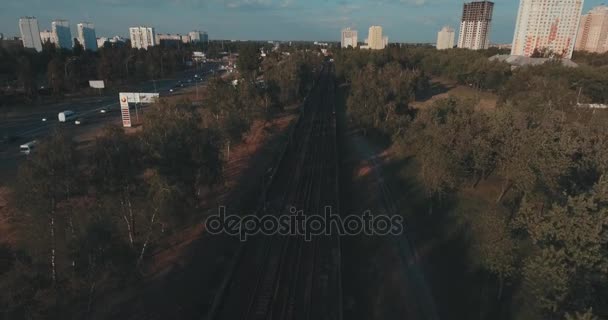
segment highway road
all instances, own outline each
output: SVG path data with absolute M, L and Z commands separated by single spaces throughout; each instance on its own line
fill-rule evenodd
M 77 127 L 74 122 L 62 123 L 58 122 L 58 113 L 65 110 L 73 110 L 79 118 L 84 120 L 81 128 L 75 128 L 69 132 L 75 135 L 75 139 L 80 135 L 111 122 L 120 123 L 120 108 L 117 94 L 81 98 L 70 101 L 23 109 L 4 113 L 0 110 L 0 187 L 4 180 L 9 180 L 16 175 L 19 162 L 27 157 L 19 153 L 19 145 L 34 140 L 42 138 L 58 125 Z M 187 88 L 203 84 L 215 71 L 219 65 L 215 63 L 207 63 L 197 70 L 189 70 L 179 73 L 175 78 L 149 81 L 140 84 L 134 89 L 124 90 L 128 92 L 158 92 L 161 97 L 171 95 Z

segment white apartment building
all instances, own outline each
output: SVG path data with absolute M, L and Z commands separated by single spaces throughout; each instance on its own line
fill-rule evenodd
M 588 14 L 583 15 L 579 24 L 578 33 L 576 40 L 575 49 L 578 50 L 599 53 L 603 53 L 608 51 L 608 6 L 602 6 L 604 5 L 593 8 Z
M 34 49 L 39 52 L 42 51 L 42 45 L 38 23 L 36 17 L 23 17 L 19 19 L 19 25 L 21 36 L 22 41 L 24 48 L 30 48 Z
M 55 43 L 57 47 L 65 49 L 71 50 L 73 46 L 71 33 L 69 21 L 65 20 L 54 20 L 51 25 L 51 29 L 53 38 L 53 43 Z
M 451 49 L 454 47 L 455 37 L 455 31 L 452 27 L 446 26 L 444 26 L 438 33 L 436 47 L 438 50 Z
M 344 48 L 348 48 L 349 46 L 355 48 L 357 47 L 358 39 L 358 34 L 357 30 L 354 30 L 350 28 L 347 28 L 342 30 L 341 35 L 341 47 Z
M 132 27 L 129 29 L 130 33 L 131 44 L 132 48 L 142 49 L 146 49 L 156 45 L 156 36 L 154 28 L 150 27 L 141 26 L 137 27 Z
M 573 51 L 583 5 L 583 0 L 521 0 L 516 25 L 511 54 L 523 56 L 532 56 L 536 50 L 551 52 L 564 58 L 571 59 Z
M 203 43 L 208 42 L 208 36 L 206 32 L 198 31 L 195 30 L 195 31 L 190 32 L 189 35 L 190 41 L 193 43 Z
M 94 24 L 86 22 L 77 24 L 78 40 L 85 50 L 97 51 L 98 47 L 97 42 L 95 31 Z
M 464 4 L 459 36 L 458 45 L 459 48 L 466 48 L 474 50 L 485 49 L 489 47 L 490 42 L 489 38 L 491 27 L 494 3 L 489 1 L 474 1 Z
M 380 50 L 385 48 L 387 43 L 388 43 L 388 37 L 383 37 L 382 32 L 382 27 L 380 26 L 372 26 L 369 28 L 369 32 L 367 40 L 367 44 L 366 48 L 374 50 Z
M 52 31 L 48 30 L 45 30 L 40 32 L 40 38 L 43 45 L 46 42 L 54 43 L 54 39 Z

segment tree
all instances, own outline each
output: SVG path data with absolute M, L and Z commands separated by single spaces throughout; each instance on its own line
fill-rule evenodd
M 121 128 L 112 126 L 105 128 L 105 133 L 96 139 L 93 154 L 94 171 L 93 176 L 96 185 L 102 193 L 113 199 L 117 198 L 120 205 L 118 211 L 121 219 L 124 223 L 126 227 L 129 243 L 133 248 L 136 238 L 136 215 L 133 203 L 133 199 L 138 189 L 139 183 L 137 177 L 140 173 L 142 169 L 141 156 L 141 152 L 133 138 L 126 136 Z
M 35 79 L 36 75 L 29 56 L 20 56 L 17 61 L 17 77 L 20 84 L 24 89 L 25 95 L 31 98 L 36 95 L 37 91 L 36 81 Z
M 83 46 L 78 39 L 79 38 L 74 38 L 73 41 L 74 45 L 72 51 L 73 55 L 77 57 L 81 56 L 84 52 L 84 48 Z
M 147 156 L 154 165 L 158 167 L 159 173 L 172 185 L 183 191 L 183 193 L 194 196 L 198 194 L 197 190 L 198 186 L 212 186 L 219 182 L 222 170 L 220 154 L 220 146 L 219 135 L 214 128 L 200 128 L 200 120 L 192 107 L 183 102 L 179 103 L 169 103 L 162 101 L 154 106 L 152 112 L 148 113 L 144 121 L 142 136 L 142 145 Z
M 31 222 L 46 224 L 48 238 L 50 274 L 53 283 L 57 282 L 56 247 L 58 233 L 56 224 L 60 209 L 59 205 L 62 201 L 69 200 L 76 189 L 76 177 L 78 177 L 78 163 L 74 144 L 63 132 L 56 130 L 38 146 L 36 151 L 31 157 L 20 169 L 19 178 L 20 198 L 20 204 L 32 217 Z
M 257 72 L 260 66 L 260 55 L 258 47 L 252 43 L 247 43 L 242 45 L 239 49 L 238 55 L 237 65 L 239 72 L 246 78 L 250 79 L 255 79 L 257 75 Z

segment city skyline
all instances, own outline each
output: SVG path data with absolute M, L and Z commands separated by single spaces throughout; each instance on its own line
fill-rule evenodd
M 127 38 L 129 26 L 138 25 L 154 25 L 156 29 L 165 33 L 185 34 L 194 29 L 204 30 L 213 35 L 213 39 L 256 40 L 336 40 L 336 36 L 345 26 L 365 31 L 370 25 L 382 25 L 385 33 L 391 34 L 391 42 L 421 42 L 434 43 L 439 29 L 445 25 L 459 25 L 462 11 L 462 2 L 451 2 L 444 0 L 393 1 L 385 0 L 358 0 L 334 2 L 316 1 L 314 6 L 300 0 L 226 0 L 148 1 L 154 6 L 143 7 L 141 0 L 90 0 L 77 3 L 61 0 L 50 3 L 37 0 L 24 0 L 18 3 L 0 3 L 0 31 L 7 36 L 19 36 L 17 21 L 21 16 L 37 16 L 41 30 L 48 29 L 52 20 L 61 18 L 73 21 L 90 21 L 96 24 L 97 37 L 119 35 Z M 512 43 L 519 1 L 497 0 L 495 6 L 490 39 L 491 43 Z M 601 0 L 586 0 L 584 11 L 601 4 Z

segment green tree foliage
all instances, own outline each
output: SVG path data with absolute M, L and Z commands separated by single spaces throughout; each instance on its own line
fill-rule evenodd
M 218 182 L 221 174 L 221 165 L 219 135 L 215 129 L 201 127 L 201 122 L 196 111 L 185 103 L 175 104 L 169 104 L 161 102 L 152 107 L 144 122 L 142 136 L 142 143 L 144 151 L 149 158 L 159 169 L 159 173 L 165 177 L 172 185 L 176 184 L 189 193 L 194 195 L 198 185 L 212 185 Z
M 37 151 L 22 167 L 19 174 L 20 206 L 24 208 L 24 212 L 32 216 L 28 220 L 35 224 L 40 224 L 42 230 L 46 230 L 44 237 L 48 246 L 49 268 L 49 277 L 55 283 L 57 279 L 57 239 L 61 234 L 57 228 L 58 224 L 58 217 L 63 213 L 69 217 L 69 213 L 62 212 L 61 202 L 69 200 L 77 190 L 78 164 L 74 143 L 60 131 L 54 131 L 50 136 L 38 146 Z
M 116 126 L 105 127 L 91 145 L 77 146 L 68 135 L 69 129 L 59 127 L 36 147 L 20 168 L 15 198 L 18 209 L 15 225 L 20 231 L 18 245 L 14 247 L 0 246 L 0 314 L 0 318 L 19 319 L 89 319 L 103 306 L 98 301 L 109 293 L 135 286 L 149 267 L 152 253 L 166 243 L 168 235 L 200 222 L 200 206 L 203 200 L 202 191 L 210 189 L 222 181 L 224 158 L 221 151 L 227 141 L 242 143 L 242 139 L 254 122 L 270 116 L 269 109 L 280 110 L 279 93 L 286 92 L 285 100 L 296 103 L 311 85 L 319 67 L 317 58 L 307 54 L 300 56 L 295 54 L 280 60 L 298 67 L 290 69 L 298 80 L 297 87 L 284 88 L 277 81 L 240 81 L 236 86 L 219 78 L 210 81 L 204 107 L 195 108 L 190 101 L 170 102 L 163 100 L 146 109 L 141 130 L 128 132 Z M 86 51 L 76 58 L 68 52 L 45 47 L 45 62 L 24 55 L 36 69 L 39 62 L 45 65 L 58 94 L 64 92 L 93 73 L 100 72 L 106 80 L 120 82 L 126 77 L 155 77 L 177 71 L 179 63 L 169 62 L 183 60 L 185 52 L 154 49 L 147 52 L 109 47 L 102 49 L 98 56 Z M 155 66 L 143 66 L 151 57 L 157 62 Z M 63 73 L 67 71 L 78 80 L 66 80 Z M 0 60 L 0 68 L 17 70 L 13 67 L 2 65 Z
M 467 267 L 479 273 L 479 290 L 495 289 L 497 299 L 480 299 L 472 314 L 485 310 L 503 314 L 505 319 L 596 318 L 591 311 L 578 313 L 582 310 L 606 310 L 606 301 L 602 297 L 608 289 L 607 269 L 608 259 L 606 200 L 606 172 L 608 165 L 606 115 L 604 111 L 589 111 L 576 107 L 578 102 L 606 103 L 604 88 L 608 83 L 602 67 L 569 68 L 554 62 L 512 70 L 505 64 L 487 61 L 492 52 L 460 50 L 437 51 L 429 48 L 390 48 L 376 52 L 352 49 L 338 50 L 335 56 L 338 76 L 350 86 L 346 107 L 353 126 L 361 129 L 380 128 L 409 156 L 414 156 L 417 180 L 426 194 L 429 207 L 436 205 L 448 216 L 443 223 L 460 222 L 457 229 L 466 241 Z M 408 110 L 408 104 L 424 86 L 419 84 L 428 75 L 449 79 L 482 90 L 492 90 L 500 96 L 497 110 L 483 111 L 475 109 L 476 101 L 453 98 L 441 99 L 421 110 Z M 395 131 L 390 119 L 400 105 L 406 122 Z M 590 61 L 601 57 L 579 54 L 579 58 Z M 425 227 L 455 230 L 452 226 L 421 226 Z M 497 310 L 510 309 L 511 315 Z
M 386 135 L 390 136 L 402 133 L 408 122 L 409 103 L 414 100 L 422 75 L 418 72 L 404 69 L 397 63 L 390 63 L 379 69 L 370 64 L 352 77 L 352 82 L 347 102 L 347 106 L 351 120 L 364 129 L 375 129 Z
M 260 66 L 260 53 L 259 49 L 257 45 L 252 43 L 248 43 L 240 46 L 239 54 L 237 62 L 237 66 L 239 71 L 242 75 L 248 79 L 255 79 L 257 73 Z

